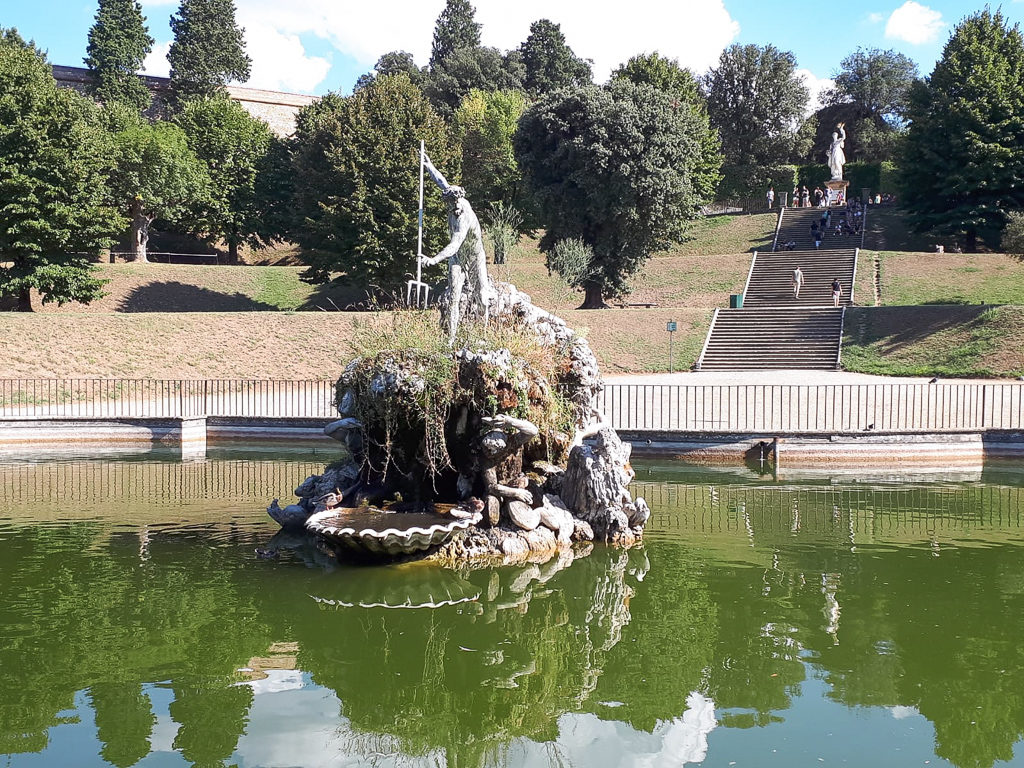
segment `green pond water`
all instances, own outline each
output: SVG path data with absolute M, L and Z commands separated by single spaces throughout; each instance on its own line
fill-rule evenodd
M 758 477 L 746 470 L 713 473 L 677 465 L 639 464 L 635 492 L 646 497 L 653 511 L 644 545 L 627 551 L 598 547 L 543 564 L 452 572 L 425 566 L 339 568 L 302 537 L 281 537 L 262 509 L 324 465 L 324 455 L 237 452 L 193 462 L 157 455 L 35 461 L 0 459 L 0 766 L 683 766 L 1024 766 L 1024 472 L 1019 466 L 934 478 L 839 476 Z

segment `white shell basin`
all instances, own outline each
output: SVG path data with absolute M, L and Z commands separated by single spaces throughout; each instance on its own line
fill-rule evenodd
M 338 508 L 314 514 L 306 521 L 306 528 L 334 543 L 361 553 L 384 557 L 390 557 L 419 552 L 447 542 L 457 530 L 465 530 L 481 519 L 479 513 L 469 518 L 454 517 L 448 514 L 413 512 L 389 512 L 371 507 L 367 508 Z

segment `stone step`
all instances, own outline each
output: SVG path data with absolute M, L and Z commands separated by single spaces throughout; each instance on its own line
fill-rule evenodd
M 830 307 L 777 307 L 719 310 L 698 367 L 703 370 L 781 369 L 786 368 L 829 370 L 835 368 L 838 354 L 843 310 Z

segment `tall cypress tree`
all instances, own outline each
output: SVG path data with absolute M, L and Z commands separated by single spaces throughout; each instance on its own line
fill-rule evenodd
M 927 83 L 912 92 L 909 128 L 901 164 L 904 186 L 903 201 L 914 229 L 963 238 L 968 250 L 974 250 L 979 239 L 996 248 L 1009 211 L 1024 209 L 1024 40 L 1017 25 L 1010 27 L 1001 13 L 984 10 L 964 20 L 954 31 Z
M 177 14 L 171 17 L 170 23 L 174 38 L 168 54 L 171 70 L 170 75 L 171 85 L 179 102 L 195 97 L 208 97 L 219 91 L 230 81 L 246 81 L 251 72 L 251 58 L 245 53 L 244 32 L 235 22 L 235 5 L 233 0 L 183 0 Z
M 437 19 L 434 33 L 431 56 L 429 64 L 432 69 L 451 54 L 459 49 L 476 47 L 480 45 L 481 38 L 480 33 L 481 25 L 475 21 L 475 9 L 468 0 L 447 0 L 446 6 Z
M 560 31 L 560 26 L 545 18 L 531 23 L 529 36 L 520 48 L 526 70 L 526 76 L 524 84 L 532 96 L 540 96 L 562 87 L 587 85 L 591 83 L 592 73 L 590 64 L 576 55 L 566 43 L 564 34 Z
M 139 0 L 100 0 L 94 24 L 89 31 L 87 53 L 84 63 L 94 73 L 90 91 L 95 98 L 104 103 L 119 103 L 141 110 L 145 110 L 151 100 L 150 92 L 137 76 L 154 42 L 147 29 Z

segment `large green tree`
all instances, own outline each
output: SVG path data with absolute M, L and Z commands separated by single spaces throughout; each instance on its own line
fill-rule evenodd
M 820 163 L 831 143 L 831 134 L 838 122 L 845 122 L 848 136 L 846 144 L 847 157 L 858 161 L 877 162 L 893 159 L 899 139 L 902 135 L 912 87 L 918 79 L 917 66 L 911 59 L 895 50 L 859 49 L 844 58 L 835 77 L 835 86 L 824 95 L 825 106 L 818 110 L 816 132 L 809 160 Z
M 622 79 L 639 85 L 646 84 L 662 91 L 673 93 L 692 103 L 704 106 L 704 97 L 697 79 L 689 70 L 680 66 L 678 60 L 665 57 L 656 52 L 648 54 L 639 54 L 630 58 L 627 62 L 614 70 L 611 76 L 613 80 Z
M 260 195 L 259 175 L 267 170 L 272 159 L 271 150 L 275 137 L 267 124 L 249 114 L 241 105 L 224 95 L 189 101 L 175 120 L 186 133 L 189 146 L 206 167 L 211 183 L 209 201 L 201 208 L 198 229 L 212 243 L 222 241 L 228 245 L 230 263 L 237 263 L 239 245 L 244 244 L 257 248 L 267 245 L 279 236 L 266 212 Z
M 170 23 L 174 38 L 168 53 L 171 86 L 179 102 L 194 97 L 210 96 L 219 91 L 230 81 L 244 82 L 250 76 L 251 60 L 245 51 L 244 31 L 236 24 L 234 0 L 182 0 L 177 14 L 171 17 Z
M 58 88 L 43 54 L 12 30 L 0 30 L 0 264 L 0 294 L 15 297 L 19 311 L 32 311 L 31 290 L 39 291 L 44 302 L 90 301 L 99 295 L 102 282 L 93 276 L 90 258 L 110 245 L 124 222 L 107 203 L 108 140 L 95 106 L 76 92 Z
M 294 235 L 305 250 L 303 257 L 310 266 L 304 277 L 311 282 L 339 281 L 385 295 L 401 290 L 408 273 L 415 269 L 419 175 L 419 141 L 424 140 L 432 161 L 451 181 L 459 176 L 459 152 L 448 128 L 417 87 L 403 74 L 375 78 L 373 83 L 346 98 L 332 93 L 299 112 L 295 137 L 294 176 L 303 180 L 296 188 L 294 209 L 298 220 Z M 439 195 L 427 191 L 424 227 L 424 253 L 435 253 L 448 240 L 447 215 Z
M 559 241 L 575 237 L 593 250 L 592 270 L 585 284 L 584 308 L 603 307 L 605 298 L 621 296 L 627 291 L 627 283 L 652 253 L 683 237 L 687 222 L 698 217 L 705 199 L 700 192 L 714 186 L 713 172 L 703 165 L 709 124 L 703 115 L 671 95 L 648 86 L 618 80 L 604 87 L 591 86 L 554 92 L 533 105 L 523 116 L 515 140 L 517 159 L 535 195 L 545 232 L 540 246 L 549 253 Z
M 89 31 L 86 64 L 94 77 L 89 89 L 95 98 L 104 103 L 120 103 L 142 111 L 150 104 L 151 94 L 138 75 L 154 41 L 148 32 L 139 0 L 100 0 L 95 22 Z
M 129 220 L 131 229 L 130 246 L 133 261 L 146 262 L 150 226 L 156 218 L 191 228 L 196 214 L 209 200 L 210 186 L 206 168 L 189 147 L 185 133 L 175 124 L 161 121 L 153 124 L 141 122 L 118 133 L 114 138 L 114 171 L 111 178 L 112 196 L 121 211 Z
M 664 57 L 654 52 L 632 57 L 612 73 L 612 80 L 628 81 L 637 85 L 647 85 L 670 96 L 677 105 L 685 104 L 704 122 L 708 121 L 706 100 L 696 77 L 687 69 L 680 66 L 677 60 Z M 701 132 L 701 151 L 695 167 L 694 180 L 698 184 L 697 193 L 703 199 L 711 199 L 715 194 L 720 176 L 719 172 L 723 162 L 720 150 L 720 140 L 714 131 Z
M 405 73 L 413 84 L 420 84 L 423 78 L 423 72 L 416 64 L 412 54 L 404 51 L 392 51 L 382 55 L 378 60 L 372 72 L 365 73 L 358 78 L 354 87 L 354 91 L 371 84 L 376 77 Z
M 537 97 L 562 87 L 587 85 L 592 81 L 592 72 L 590 63 L 576 55 L 567 44 L 559 25 L 545 18 L 531 23 L 529 35 L 519 49 L 525 68 L 524 86 L 532 96 Z
M 468 0 L 447 0 L 446 5 L 436 21 L 429 64 L 432 69 L 453 53 L 464 48 L 473 48 L 480 45 L 480 33 L 481 25 L 475 21 L 475 9 Z
M 520 90 L 488 91 L 473 90 L 464 99 L 454 116 L 453 127 L 461 145 L 463 180 L 469 198 L 475 207 L 482 210 L 484 205 L 500 202 L 522 208 L 522 180 L 515 157 L 512 139 L 527 104 L 526 97 Z
M 451 118 L 465 96 L 475 89 L 483 91 L 512 90 L 521 90 L 525 69 L 518 51 L 503 54 L 496 48 L 477 46 L 460 48 L 432 67 L 424 80 L 423 89 L 434 108 L 447 119 Z
M 808 102 L 809 92 L 796 72 L 796 61 L 792 53 L 780 50 L 771 45 L 732 45 L 723 51 L 716 67 L 709 72 L 705 79 L 709 117 L 713 126 L 718 130 L 726 165 L 732 167 L 767 167 L 789 162 L 794 152 L 798 128 Z
M 913 91 L 909 113 L 910 124 L 901 162 L 904 207 L 915 230 L 964 238 L 968 250 L 975 250 L 979 239 L 995 249 L 1010 210 L 1024 210 L 1024 41 L 1017 25 L 1010 26 L 1002 14 L 986 9 L 965 19 L 955 29 L 929 79 Z

